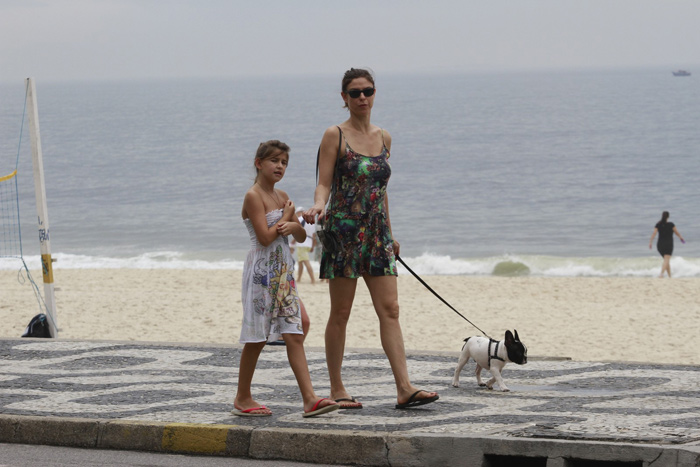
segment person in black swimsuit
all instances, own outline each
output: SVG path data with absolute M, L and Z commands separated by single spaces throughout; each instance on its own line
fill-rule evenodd
M 663 258 L 663 264 L 659 278 L 663 277 L 665 271 L 670 279 L 671 276 L 670 261 L 674 244 L 673 237 L 674 232 L 680 239 L 683 244 L 685 241 L 673 223 L 667 221 L 670 215 L 668 211 L 663 211 L 661 220 L 656 225 L 654 229 L 650 240 L 649 247 L 651 249 L 655 237 L 658 232 L 659 236 L 657 243 L 657 250 Z

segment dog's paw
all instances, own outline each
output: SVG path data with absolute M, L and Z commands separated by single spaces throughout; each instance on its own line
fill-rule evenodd
M 459 383 L 457 382 L 458 383 L 453 382 L 452 385 L 453 387 L 457 388 L 459 387 Z
M 481 387 L 485 387 L 488 386 L 484 383 L 479 383 L 479 386 Z

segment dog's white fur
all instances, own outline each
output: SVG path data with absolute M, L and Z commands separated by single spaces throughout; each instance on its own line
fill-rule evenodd
M 496 353 L 496 342 L 486 337 L 471 337 L 466 342 L 463 348 L 453 377 L 452 386 L 459 387 L 459 376 L 461 371 L 468 361 L 470 357 L 476 362 L 476 368 L 475 372 L 479 386 L 484 386 L 492 390 L 495 382 L 499 391 L 511 391 L 504 383 L 501 373 L 506 363 L 511 361 L 508 356 L 505 339 L 498 342 L 498 349 Z M 481 380 L 481 370 L 486 369 L 492 374 L 492 378 L 485 383 Z M 525 351 L 524 361 L 515 362 L 521 364 L 526 363 L 527 359 L 527 351 L 523 344 Z M 494 354 L 502 360 L 493 358 Z M 489 360 L 489 353 L 491 353 L 492 358 Z

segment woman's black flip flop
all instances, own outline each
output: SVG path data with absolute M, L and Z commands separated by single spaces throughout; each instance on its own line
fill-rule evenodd
M 439 394 L 432 397 L 421 399 L 414 399 L 420 392 L 427 392 L 429 391 L 419 390 L 410 396 L 408 402 L 400 404 L 396 404 L 395 409 L 404 409 L 423 405 L 431 403 L 439 399 Z

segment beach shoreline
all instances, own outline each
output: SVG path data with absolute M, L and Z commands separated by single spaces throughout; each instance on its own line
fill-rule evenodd
M 505 330 L 517 329 L 531 356 L 569 358 L 579 361 L 623 361 L 668 364 L 700 364 L 700 347 L 693 344 L 700 331 L 700 298 L 697 293 L 697 279 L 549 277 L 524 277 L 438 276 L 424 276 L 427 283 L 462 314 L 493 338 L 502 339 Z M 242 270 L 164 269 L 106 269 L 54 269 L 59 338 L 92 340 L 237 344 L 242 315 L 240 295 Z M 464 338 L 482 334 L 441 302 L 409 274 L 398 277 L 401 322 L 407 351 L 459 352 Z M 17 281 L 17 271 L 1 270 L 0 278 L 2 300 L 0 304 L 0 337 L 17 338 L 23 333 L 29 321 L 40 309 L 30 283 Z M 346 344 L 347 348 L 381 349 L 378 323 L 366 286 L 358 284 Z M 311 284 L 307 275 L 297 286 L 311 320 L 311 328 L 305 344 L 309 347 L 324 347 L 324 331 L 330 303 L 326 283 Z M 32 275 L 43 294 L 41 271 L 32 270 Z

